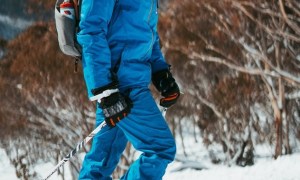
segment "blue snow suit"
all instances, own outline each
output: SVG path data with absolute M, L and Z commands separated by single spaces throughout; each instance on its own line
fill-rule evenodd
M 113 128 L 107 126 L 103 129 L 94 137 L 91 150 L 86 155 L 80 172 L 79 179 L 93 180 L 111 179 L 111 175 L 115 168 L 128 141 L 138 150 L 142 152 L 139 158 L 132 164 L 127 172 L 121 179 L 133 180 L 137 179 L 146 180 L 157 180 L 162 179 L 168 164 L 173 161 L 176 150 L 175 142 L 169 128 L 156 104 L 148 87 L 151 81 L 151 76 L 154 72 L 169 68 L 160 50 L 157 28 L 158 15 L 157 10 L 157 0 L 82 0 L 81 12 L 80 16 L 81 20 L 79 25 L 80 29 L 77 35 L 78 42 L 81 44 L 83 51 L 83 57 L 82 62 L 84 75 L 89 97 L 93 96 L 90 90 L 104 86 L 112 82 L 112 78 L 111 69 L 117 74 L 120 92 L 130 97 L 132 101 L 133 105 L 130 113 Z M 99 125 L 105 119 L 101 109 L 97 105 L 96 116 L 96 125 Z

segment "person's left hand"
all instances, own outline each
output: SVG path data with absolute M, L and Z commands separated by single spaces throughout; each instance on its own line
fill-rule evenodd
M 164 107 L 168 108 L 175 104 L 177 101 L 180 95 L 180 90 L 175 80 L 172 76 L 171 72 L 167 69 L 168 70 L 163 70 L 153 74 L 152 79 L 154 86 L 158 89 L 156 90 L 160 91 L 162 96 L 164 96 L 164 98 L 160 99 L 160 105 Z

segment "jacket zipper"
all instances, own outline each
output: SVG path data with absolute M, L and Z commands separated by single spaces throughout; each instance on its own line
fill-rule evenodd
M 152 27 L 150 25 L 150 21 L 153 10 L 154 2 L 154 0 L 151 0 L 151 4 L 150 11 L 148 17 L 148 22 L 151 32 L 152 36 L 151 37 L 151 43 L 148 49 L 145 54 L 145 56 L 146 56 L 148 52 L 149 52 L 152 47 L 154 43 L 154 33 Z
M 151 0 L 151 4 L 150 11 L 148 17 L 148 25 L 150 22 L 150 20 L 153 9 L 153 1 L 155 0 Z

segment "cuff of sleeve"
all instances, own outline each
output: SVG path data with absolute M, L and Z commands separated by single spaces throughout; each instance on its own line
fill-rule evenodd
M 93 101 L 97 100 L 100 104 L 102 98 L 107 97 L 114 93 L 119 92 L 119 89 L 115 88 L 117 89 L 110 89 L 106 90 L 101 93 L 96 95 L 89 98 L 91 100 L 89 101 Z

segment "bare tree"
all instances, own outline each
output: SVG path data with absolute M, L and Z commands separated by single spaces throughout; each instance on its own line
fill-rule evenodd
M 218 133 L 213 140 L 222 143 L 225 151 L 228 155 L 228 160 L 235 162 L 243 151 L 245 142 L 249 142 L 249 146 L 258 139 L 249 139 L 256 130 L 254 107 L 264 107 L 264 113 L 268 118 L 271 113 L 276 133 L 275 158 L 282 154 L 283 139 L 286 148 L 290 153 L 289 136 L 290 122 L 288 118 L 294 113 L 286 110 L 286 102 L 290 92 L 299 92 L 299 54 L 300 50 L 299 39 L 299 6 L 296 0 L 282 1 L 249 1 L 245 0 L 215 1 L 202 1 L 198 0 L 188 1 L 175 1 L 171 3 L 169 11 L 165 13 L 163 21 L 164 26 L 161 28 L 163 33 L 163 46 L 167 56 L 177 65 L 172 67 L 178 67 L 178 76 L 186 78 L 181 82 L 186 88 L 185 100 L 182 100 L 181 104 L 187 101 L 192 103 L 188 105 L 200 118 L 198 123 L 204 132 L 212 133 L 212 129 L 218 129 Z M 209 129 L 211 122 L 213 122 L 213 128 Z M 236 139 L 237 134 L 242 137 Z M 265 136 L 270 140 L 272 136 Z M 235 142 L 239 142 L 237 147 Z

